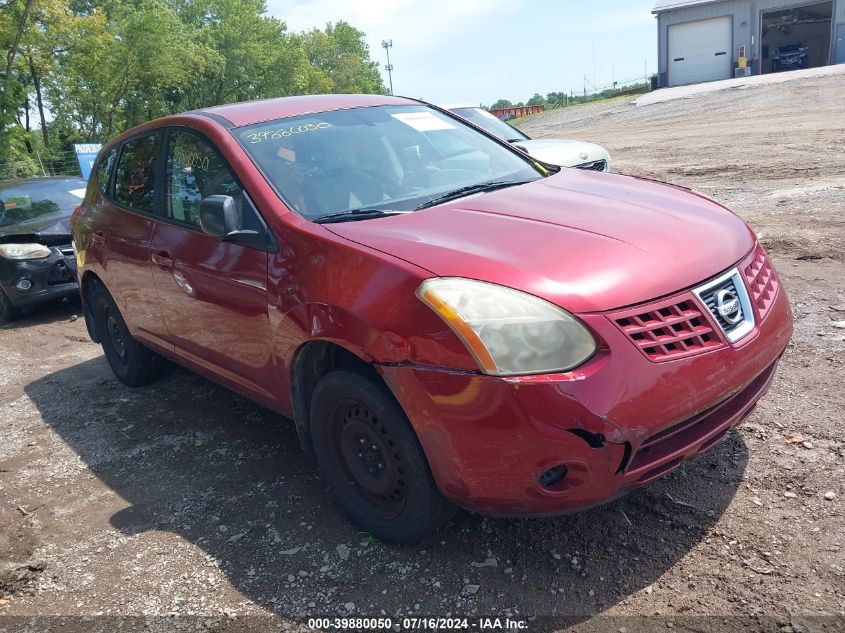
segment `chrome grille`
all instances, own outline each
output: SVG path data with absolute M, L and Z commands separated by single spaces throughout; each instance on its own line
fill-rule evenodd
M 695 293 L 711 314 L 730 342 L 736 342 L 751 331 L 754 325 L 754 317 L 747 291 L 740 275 L 736 268 L 694 290 Z

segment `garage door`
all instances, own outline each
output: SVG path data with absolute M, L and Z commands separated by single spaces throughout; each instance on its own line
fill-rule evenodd
M 725 79 L 731 77 L 732 17 L 723 17 L 668 26 L 668 57 L 669 61 L 668 80 L 671 86 Z

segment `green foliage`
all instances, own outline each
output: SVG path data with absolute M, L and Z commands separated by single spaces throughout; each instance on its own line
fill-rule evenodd
M 525 104 L 529 106 L 538 105 L 546 105 L 546 100 L 543 96 L 536 92 Z
M 641 94 L 650 91 L 647 83 L 632 83 L 634 84 L 613 87 L 585 94 L 581 94 L 561 92 L 550 92 L 544 97 L 537 92 L 524 104 L 529 106 L 536 105 L 543 105 L 548 109 L 552 109 L 596 101 L 604 100 L 622 96 Z M 491 109 L 523 106 L 522 101 L 515 104 L 505 99 L 500 99 L 492 105 Z
M 370 60 L 368 47 L 363 40 L 364 34 L 344 21 L 340 21 L 335 24 L 329 23 L 324 30 L 314 29 L 296 38 L 307 56 L 308 62 L 322 73 L 321 80 L 330 82 L 333 93 L 365 93 L 386 94 L 376 63 Z
M 38 173 L 38 164 L 36 158 L 26 150 L 27 133 L 19 126 L 15 126 L 0 136 L 0 180 L 20 178 Z
M 7 57 L 0 60 L 0 178 L 65 170 L 74 142 L 103 142 L 130 127 L 166 114 L 231 102 L 299 94 L 336 93 L 386 93 L 376 62 L 371 61 L 363 33 L 342 21 L 303 33 L 289 33 L 284 22 L 266 15 L 265 0 L 0 0 L 0 42 Z
M 514 107 L 511 101 L 504 99 L 499 99 L 490 106 L 491 109 L 498 109 Z

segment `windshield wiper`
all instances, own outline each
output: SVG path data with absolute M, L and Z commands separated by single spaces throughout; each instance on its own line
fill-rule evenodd
M 428 201 L 417 206 L 415 210 L 420 210 L 463 197 L 474 194 L 488 192 L 513 186 L 524 184 L 531 181 L 489 181 L 491 182 L 480 183 L 459 188 L 433 198 Z
M 408 213 L 411 211 L 404 211 L 388 210 L 369 208 L 360 208 L 340 212 L 332 213 L 319 217 L 313 220 L 316 223 L 322 224 L 329 223 L 336 223 L 360 220 Z

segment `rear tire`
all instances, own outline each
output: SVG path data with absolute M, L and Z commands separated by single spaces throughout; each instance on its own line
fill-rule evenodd
M 13 321 L 20 318 L 21 314 L 19 310 L 13 306 L 11 302 L 6 295 L 4 291 L 0 288 L 0 324 Z
M 112 297 L 102 285 L 97 285 L 91 293 L 92 301 L 92 310 L 98 334 L 106 359 L 115 375 L 122 383 L 130 387 L 139 387 L 152 383 L 160 377 L 164 368 L 164 358 L 145 347 L 132 337 L 120 312 Z
M 426 457 L 410 424 L 396 401 L 384 385 L 349 371 L 335 371 L 322 378 L 313 391 L 311 409 L 311 430 L 314 449 L 319 465 L 339 503 L 357 525 L 384 541 L 401 544 L 413 544 L 443 525 L 455 514 L 457 508 L 442 496 L 433 479 Z

